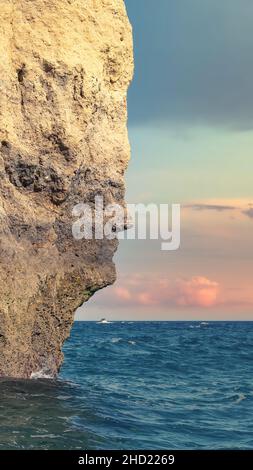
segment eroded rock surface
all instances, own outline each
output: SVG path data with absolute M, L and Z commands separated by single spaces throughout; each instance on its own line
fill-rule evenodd
M 124 202 L 124 174 L 129 158 L 129 148 L 126 125 L 126 93 L 133 71 L 132 48 L 132 35 L 123 0 L 6 0 L 1 2 L 0 17 L 0 266 L 0 376 L 25 377 L 40 371 L 55 376 L 63 360 L 61 349 L 64 341 L 69 336 L 75 310 L 96 291 L 114 282 L 115 268 L 112 259 L 117 247 L 117 241 L 101 240 L 75 241 L 71 232 L 73 207 L 80 202 L 93 202 L 96 194 L 104 195 L 105 202 Z

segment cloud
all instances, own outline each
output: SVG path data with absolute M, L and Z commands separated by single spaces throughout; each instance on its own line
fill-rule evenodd
M 126 304 L 131 305 L 151 307 L 154 306 L 167 307 L 171 306 L 184 307 L 199 307 L 206 308 L 214 306 L 217 302 L 219 291 L 219 284 L 205 277 L 201 276 L 194 277 L 190 279 L 179 279 L 172 281 L 167 279 L 151 278 L 148 276 L 134 276 L 133 278 L 124 280 L 124 287 L 116 287 L 112 289 L 110 294 L 116 303 L 122 305 Z
M 182 205 L 182 208 L 187 210 L 200 211 L 198 212 L 205 211 L 224 212 L 228 211 L 230 212 L 237 211 L 237 215 L 241 215 L 246 216 L 251 219 L 253 219 L 253 207 L 252 203 L 245 199 L 238 200 L 230 199 L 232 200 L 226 199 L 228 200 L 209 200 L 197 202 L 194 202 L 187 204 Z
M 117 280 L 116 284 L 98 293 L 88 304 L 99 310 L 106 309 L 114 311 L 118 313 L 121 311 L 138 313 L 139 312 L 155 315 L 155 312 L 164 312 L 166 315 L 173 311 L 173 315 L 185 313 L 191 317 L 192 312 L 205 311 L 213 313 L 222 312 L 230 312 L 235 309 L 241 313 L 243 308 L 252 309 L 253 303 L 252 287 L 249 279 L 239 280 L 231 280 L 232 284 L 228 285 L 225 278 L 223 283 L 202 275 L 185 278 L 168 279 L 164 276 L 163 279 L 158 271 L 153 273 L 144 273 L 126 274 Z
M 243 214 L 247 216 L 251 219 L 253 219 L 253 207 L 250 208 L 242 212 Z
M 176 290 L 176 301 L 177 305 L 186 306 L 210 307 L 215 305 L 217 301 L 219 289 L 219 284 L 204 277 L 195 277 L 187 281 L 183 280 L 177 281 Z
M 129 301 L 131 298 L 131 294 L 128 289 L 127 289 L 123 287 L 116 287 L 115 289 L 115 293 L 117 298 L 123 301 Z
M 253 96 L 252 91 L 253 69 L 252 55 L 253 43 L 252 27 L 253 3 L 249 0 L 182 0 L 178 1 L 174 0 L 126 0 L 127 9 L 133 26 L 135 43 L 135 79 L 129 92 L 129 107 L 130 123 L 141 123 L 149 120 L 188 124 L 208 124 L 249 130 L 253 125 Z
M 224 211 L 236 210 L 238 208 L 235 206 L 224 205 L 214 204 L 208 204 L 200 203 L 196 203 L 194 204 L 188 204 L 183 206 L 183 208 L 197 210 L 199 211 L 204 210 L 209 210 L 221 212 Z

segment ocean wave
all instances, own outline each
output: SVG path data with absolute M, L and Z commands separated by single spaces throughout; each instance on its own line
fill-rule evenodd
M 4 426 L 0 427 L 0 449 L 75 449 L 83 447 L 94 449 L 124 449 L 136 446 L 140 448 L 166 448 L 168 441 L 173 448 L 193 449 L 230 448 L 248 449 L 252 447 L 251 424 L 250 418 L 253 399 L 253 391 L 251 379 L 253 372 L 252 350 L 253 338 L 253 323 L 224 323 L 209 322 L 209 326 L 202 326 L 200 321 L 187 323 L 136 323 L 129 325 L 115 322 L 107 328 L 98 328 L 95 322 L 77 322 L 73 328 L 70 340 L 64 345 L 65 361 L 58 380 L 50 380 L 50 364 L 43 364 L 40 370 L 32 374 L 33 380 L 25 381 L 5 379 L 0 380 L 0 410 Z

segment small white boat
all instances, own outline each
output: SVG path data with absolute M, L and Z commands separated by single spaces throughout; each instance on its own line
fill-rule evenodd
M 101 324 L 108 324 L 111 322 L 108 321 L 104 318 L 103 318 L 98 322 L 96 323 Z

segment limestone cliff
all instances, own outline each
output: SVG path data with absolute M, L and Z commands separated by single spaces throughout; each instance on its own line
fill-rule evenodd
M 115 282 L 115 269 L 112 259 L 117 247 L 117 241 L 99 240 L 75 241 L 71 233 L 73 207 L 80 202 L 93 202 L 96 194 L 104 194 L 105 202 L 124 202 L 124 174 L 129 158 L 129 148 L 126 125 L 126 92 L 132 76 L 132 35 L 123 0 L 6 0 L 1 2 L 0 17 L 0 230 L 0 376 L 27 377 L 41 370 L 52 375 L 56 374 L 63 360 L 61 349 L 64 341 L 69 335 L 76 308 L 89 299 L 93 292 Z

